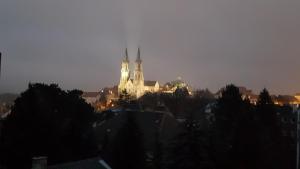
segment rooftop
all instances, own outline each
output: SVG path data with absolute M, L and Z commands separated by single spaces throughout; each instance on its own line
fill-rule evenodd
M 156 86 L 154 85 L 158 82 L 156 81 L 152 81 L 146 80 L 148 81 L 144 81 L 144 86 Z

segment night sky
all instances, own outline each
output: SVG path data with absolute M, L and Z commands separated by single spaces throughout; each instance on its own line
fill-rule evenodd
M 229 83 L 250 88 L 257 92 L 265 87 L 275 94 L 293 94 L 300 91 L 300 0 L 295 0 L 0 0 L 0 50 L 3 54 L 2 59 L 2 73 L 0 83 L 0 93 L 9 92 L 20 92 L 26 89 L 29 82 L 57 83 L 64 89 L 78 88 L 87 91 L 96 91 L 105 86 L 113 86 L 119 82 L 121 61 L 125 48 L 128 47 L 131 62 L 135 60 L 137 47 L 141 46 L 141 55 L 144 67 L 144 75 L 146 80 L 158 80 L 161 84 L 173 80 L 180 76 L 194 88 L 208 88 L 215 92 L 220 88 Z

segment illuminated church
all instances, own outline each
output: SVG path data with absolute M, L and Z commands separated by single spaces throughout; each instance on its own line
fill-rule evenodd
M 125 55 L 123 58 L 121 66 L 121 73 L 120 82 L 118 86 L 118 94 L 120 95 L 125 91 L 130 95 L 136 98 L 138 98 L 142 96 L 147 92 L 158 92 L 160 88 L 158 82 L 156 81 L 145 81 L 144 79 L 142 62 L 140 54 L 140 50 L 138 47 L 137 56 L 137 57 L 135 61 L 135 67 L 133 75 L 133 78 L 131 78 L 131 72 L 129 67 L 129 63 L 130 63 L 127 49 L 127 47 L 125 51 Z

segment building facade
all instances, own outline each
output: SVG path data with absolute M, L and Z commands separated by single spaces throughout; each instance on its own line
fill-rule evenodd
M 135 68 L 133 74 L 133 80 L 131 77 L 131 72 L 129 66 L 130 63 L 127 49 L 126 49 L 124 58 L 123 58 L 121 66 L 121 74 L 120 81 L 118 87 L 118 94 L 120 95 L 125 92 L 132 96 L 136 98 L 138 98 L 142 96 L 147 92 L 158 92 L 159 90 L 159 83 L 156 81 L 145 81 L 144 79 L 142 61 L 139 47 L 138 49 L 137 53 L 137 57 L 135 61 Z

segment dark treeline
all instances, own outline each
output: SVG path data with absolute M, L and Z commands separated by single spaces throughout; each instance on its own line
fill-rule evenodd
M 5 166 L 12 169 L 19 168 L 31 168 L 31 161 L 32 157 L 48 156 L 48 164 L 54 164 L 63 162 L 83 159 L 93 156 L 97 154 L 97 149 L 95 141 L 93 137 L 92 123 L 95 117 L 93 108 L 84 101 L 81 97 L 81 92 L 77 90 L 67 91 L 61 90 L 57 85 L 33 84 L 29 84 L 29 88 L 17 98 L 9 116 L 3 122 L 3 126 L 1 131 L 0 144 L 0 167 Z
M 193 97 L 189 97 L 186 90 L 182 89 L 177 91 L 172 95 L 160 94 L 147 94 L 141 98 L 141 103 L 146 107 L 150 107 L 154 108 L 156 103 L 164 103 L 174 115 L 177 118 L 182 118 L 186 120 L 182 125 L 183 130 L 176 137 L 163 147 L 160 156 L 164 157 L 160 167 L 168 169 L 196 169 L 201 168 L 210 169 L 245 169 L 249 168 L 264 169 L 276 169 L 295 168 L 296 148 L 293 141 L 288 145 L 282 135 L 276 108 L 267 90 L 263 89 L 260 94 L 256 105 L 250 104 L 250 100 L 242 98 L 238 88 L 233 85 L 228 85 L 222 91 L 220 97 L 215 99 L 213 95 L 207 90 L 197 91 Z
M 295 145 L 287 144 L 283 139 L 276 111 L 276 107 L 266 89 L 262 90 L 256 105 L 250 104 L 249 100 L 242 98 L 238 88 L 233 85 L 228 85 L 223 89 L 219 98 L 215 98 L 213 94 L 207 90 L 196 91 L 193 96 L 189 96 L 187 89 L 179 89 L 173 94 L 146 94 L 135 102 L 145 110 L 154 111 L 163 105 L 173 114 L 174 119 L 184 119 L 179 125 L 180 129 L 175 137 L 170 140 L 163 140 L 159 128 L 153 136 L 155 141 L 150 154 L 145 146 L 145 137 L 137 121 L 136 114 L 141 112 L 125 111 L 127 107 L 132 107 L 130 99 L 126 94 L 119 100 L 119 105 L 123 110 L 126 117 L 116 135 L 113 139 L 108 139 L 106 135 L 100 144 L 95 137 L 98 133 L 93 132 L 93 124 L 98 120 L 104 120 L 114 119 L 113 115 L 104 114 L 97 117 L 92 107 L 85 103 L 81 96 L 81 92 L 77 90 L 69 91 L 63 91 L 56 85 L 30 84 L 28 89 L 16 100 L 11 113 L 3 122 L 0 139 L 0 167 L 15 168 L 31 168 L 31 158 L 37 156 L 47 156 L 50 164 L 54 164 L 88 158 L 101 155 L 114 169 L 249 169 L 278 169 L 295 168 Z

